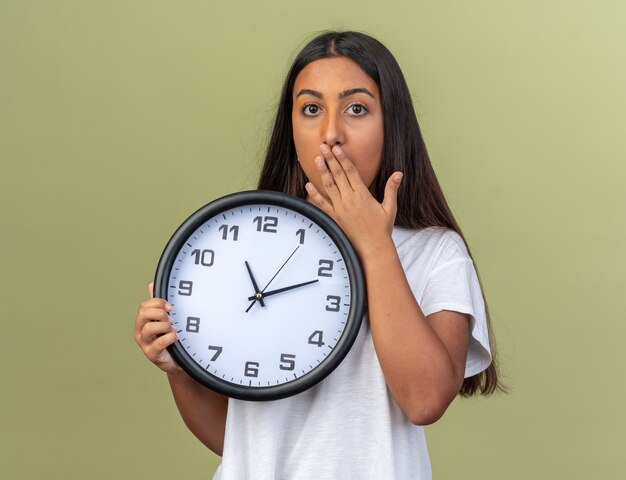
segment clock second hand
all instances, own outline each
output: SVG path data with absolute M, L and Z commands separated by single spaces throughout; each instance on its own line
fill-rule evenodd
M 261 292 L 257 293 L 256 297 L 252 302 L 245 312 L 247 313 L 252 307 L 256 301 L 262 299 L 263 294 L 268 287 L 278 274 L 284 267 L 300 247 L 300 245 L 299 244 L 296 248 L 282 265 L 270 280 Z

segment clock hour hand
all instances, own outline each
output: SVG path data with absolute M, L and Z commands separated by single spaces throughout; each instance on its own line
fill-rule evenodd
M 247 261 L 245 261 L 245 265 L 249 274 L 255 293 L 255 296 L 250 297 L 250 300 L 257 299 L 263 308 L 265 305 L 262 298 L 262 297 L 257 298 L 258 294 L 261 293 L 258 287 L 249 265 Z
M 261 302 L 263 298 L 290 290 L 297 288 L 314 283 L 318 282 L 320 280 L 318 279 L 306 282 L 305 282 L 274 290 L 267 292 L 261 292 L 261 299 L 257 295 L 248 297 L 248 300 L 253 300 L 257 299 Z

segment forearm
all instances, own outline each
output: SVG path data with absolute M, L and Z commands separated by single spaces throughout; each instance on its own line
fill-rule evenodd
M 458 371 L 445 345 L 421 310 L 410 288 L 391 237 L 370 241 L 368 247 L 360 252 L 367 284 L 368 310 L 374 346 L 389 388 L 397 402 L 408 417 L 416 424 L 430 424 L 438 419 L 458 393 L 464 374 Z
M 208 448 L 218 455 L 222 456 L 228 402 L 227 398 L 202 386 L 184 372 L 176 374 L 168 374 L 168 378 L 177 407 L 185 423 L 191 432 Z

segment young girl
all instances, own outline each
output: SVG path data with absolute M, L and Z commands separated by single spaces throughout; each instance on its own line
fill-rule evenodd
M 273 131 L 258 187 L 303 197 L 330 215 L 349 237 L 361 259 L 367 283 L 368 312 L 351 352 L 334 372 L 313 388 L 290 398 L 267 402 L 249 402 L 226 398 L 197 384 L 175 363 L 165 348 L 177 340 L 166 301 L 152 297 L 141 304 L 135 321 L 135 339 L 148 358 L 167 374 L 176 403 L 188 428 L 210 449 L 223 458 L 214 479 L 300 479 L 431 479 L 431 469 L 422 426 L 437 421 L 457 395 L 490 394 L 500 388 L 486 309 L 473 261 L 460 230 L 446 202 L 431 165 L 414 112 L 409 91 L 397 62 L 383 44 L 365 34 L 352 32 L 328 32 L 310 41 L 295 59 L 284 84 Z

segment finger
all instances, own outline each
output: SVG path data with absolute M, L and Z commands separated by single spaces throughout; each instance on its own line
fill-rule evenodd
M 402 172 L 394 172 L 390 177 L 387 182 L 385 188 L 383 201 L 382 203 L 383 209 L 395 219 L 395 217 L 397 210 L 397 200 L 398 190 L 403 176 Z
M 178 336 L 175 330 L 171 332 L 166 334 L 159 337 L 153 342 L 152 347 L 155 351 L 161 352 L 171 345 L 177 341 Z
M 333 204 L 341 200 L 341 194 L 334 179 L 332 174 L 329 170 L 325 161 L 323 157 L 319 156 L 315 158 L 315 163 L 319 173 L 321 182 L 330 200 Z
M 359 188 L 366 187 L 361 178 L 356 168 L 352 162 L 346 157 L 344 152 L 339 146 L 335 146 L 332 150 L 333 154 L 342 168 L 348 181 L 350 185 L 353 190 L 357 190 Z
M 148 287 L 149 297 L 152 298 L 154 297 L 153 292 L 154 282 L 150 282 L 148 285 Z
M 137 334 L 147 322 L 155 322 L 164 321 L 168 318 L 168 313 L 172 308 L 165 305 L 166 302 L 161 299 L 154 299 L 145 301 L 141 304 L 138 310 L 135 321 L 135 330 Z
M 332 217 L 334 212 L 332 204 L 326 200 L 311 182 L 308 182 L 305 186 L 309 196 L 310 201 L 316 206 Z
M 156 338 L 157 336 L 169 333 L 176 330 L 172 323 L 170 318 L 166 321 L 152 322 L 147 322 L 141 330 L 140 334 L 140 338 L 144 344 L 152 343 Z
M 337 186 L 340 192 L 349 192 L 353 190 L 349 180 L 342 166 L 328 146 L 323 144 L 320 149 L 335 183 Z
M 160 367 L 167 362 L 169 355 L 165 352 L 166 348 L 174 343 L 178 340 L 178 334 L 174 331 L 172 331 L 159 337 L 143 349 L 144 353 L 148 359 Z
M 144 307 L 149 308 L 149 307 L 158 308 L 164 309 L 170 311 L 172 310 L 172 305 L 168 303 L 165 299 L 160 298 L 156 297 L 158 298 L 153 298 L 145 300 L 141 302 L 140 307 Z

